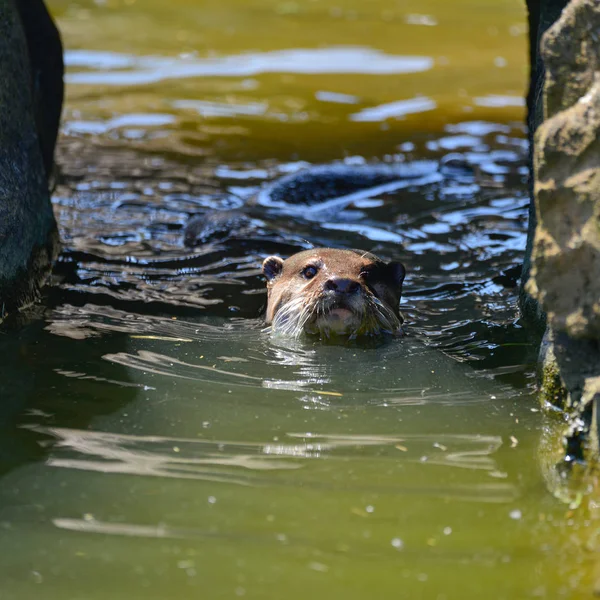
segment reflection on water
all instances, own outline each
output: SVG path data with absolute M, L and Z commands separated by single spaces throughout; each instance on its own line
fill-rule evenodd
M 50 0 L 67 45 L 68 95 L 58 156 L 60 170 L 54 202 L 64 247 L 44 304 L 1 339 L 0 390 L 3 397 L 0 504 L 2 598 L 10 599 L 231 598 L 366 598 L 393 597 L 445 599 L 493 598 L 580 598 L 594 587 L 593 540 L 581 535 L 584 526 L 546 491 L 553 448 L 542 449 L 542 474 L 539 467 L 540 415 L 530 395 L 534 359 L 530 342 L 516 318 L 516 284 L 525 240 L 527 201 L 523 113 L 525 17 L 519 0 L 495 0 L 476 8 L 471 1 L 341 2 L 206 1 Z M 402 308 L 407 320 L 405 337 L 335 345 L 270 337 L 260 317 L 266 298 L 259 265 L 266 254 L 288 255 L 313 244 L 363 248 L 407 265 Z M 309 202 L 295 194 L 267 195 L 268 184 L 319 162 L 357 170 L 367 163 L 402 174 L 397 180 L 331 197 L 317 190 Z M 198 245 L 185 246 L 184 225 L 196 216 Z
M 70 429 L 48 428 L 39 432 L 56 439 L 47 466 L 99 472 L 222 482 L 233 484 L 261 486 L 324 487 L 323 483 L 313 479 L 315 472 L 294 473 L 292 477 L 285 475 L 286 471 L 302 469 L 306 460 L 325 459 L 343 464 L 350 460 L 373 461 L 381 466 L 388 462 L 395 467 L 402 466 L 407 470 L 418 464 L 426 464 L 425 469 L 432 470 L 441 467 L 484 471 L 480 482 L 440 487 L 432 481 L 419 488 L 418 492 L 476 501 L 507 502 L 519 496 L 514 484 L 491 482 L 487 475 L 499 480 L 508 475 L 500 472 L 493 456 L 502 444 L 502 438 L 494 436 L 444 434 L 440 435 L 410 434 L 403 436 L 333 435 L 321 436 L 310 433 L 290 433 L 285 436 L 291 442 L 246 443 L 151 436 L 132 436 Z M 385 485 L 381 491 L 376 484 L 370 491 L 401 494 L 415 492 L 409 480 L 397 483 L 397 490 Z
M 393 102 L 370 108 L 364 109 L 357 113 L 350 115 L 350 120 L 360 122 L 380 122 L 390 118 L 399 118 L 410 113 L 425 112 L 432 110 L 436 108 L 436 103 L 428 98 L 415 98 Z
M 430 57 L 390 56 L 370 48 L 350 47 L 344 48 L 298 49 L 203 59 L 193 56 L 172 58 L 152 56 L 136 57 L 103 52 L 73 51 L 65 53 L 65 66 L 91 69 L 95 72 L 78 72 L 67 76 L 67 83 L 95 85 L 143 85 L 169 79 L 215 76 L 222 77 L 245 77 L 267 73 L 323 74 L 364 73 L 382 75 L 412 73 L 431 69 L 433 62 Z

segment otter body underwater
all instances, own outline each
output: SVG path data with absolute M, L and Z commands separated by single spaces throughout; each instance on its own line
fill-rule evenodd
M 263 273 L 267 279 L 268 299 L 266 322 L 271 325 L 273 333 L 297 337 L 303 334 L 318 335 L 322 337 L 343 336 L 352 339 L 358 337 L 401 333 L 402 317 L 399 311 L 399 306 L 405 273 L 404 265 L 396 262 L 387 263 L 371 253 L 358 250 L 343 250 L 327 248 L 318 248 L 300 252 L 284 260 L 277 256 L 270 256 L 263 261 Z

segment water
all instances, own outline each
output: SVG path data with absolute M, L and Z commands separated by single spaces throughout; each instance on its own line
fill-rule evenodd
M 516 285 L 525 241 L 527 202 L 522 92 L 525 84 L 525 15 L 518 0 L 387 2 L 274 2 L 270 0 L 195 2 L 53 0 L 49 3 L 66 39 L 69 87 L 58 159 L 60 167 L 54 201 L 64 247 L 43 304 L 11 321 L 1 337 L 0 389 L 3 397 L 0 505 L 2 599 L 267 598 L 572 598 L 590 597 L 596 585 L 596 506 L 577 511 L 553 495 L 561 487 L 553 467 L 558 454 L 555 418 L 542 416 L 533 393 L 535 350 L 517 318 Z M 407 320 L 406 337 L 384 343 L 335 345 L 269 338 L 259 316 L 266 299 L 259 264 L 268 253 L 290 254 L 311 244 L 366 248 L 407 266 L 402 310 Z M 268 182 L 312 163 L 414 162 L 430 160 L 424 174 L 406 186 L 355 195 L 350 201 L 306 208 L 256 202 L 249 219 L 232 219 L 233 229 L 207 230 L 204 244 L 184 247 L 184 225 L 192 215 L 237 209 Z M 470 167 L 454 171 L 439 165 L 454 158 Z

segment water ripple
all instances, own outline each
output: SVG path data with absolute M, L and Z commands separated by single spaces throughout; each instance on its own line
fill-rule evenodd
M 371 492 L 402 494 L 409 493 L 434 494 L 465 501 L 490 502 L 506 502 L 516 498 L 517 490 L 511 482 L 486 481 L 506 477 L 499 470 L 494 456 L 502 445 L 502 439 L 497 436 L 460 434 L 342 435 L 307 433 L 289 433 L 279 442 L 242 442 L 150 436 L 140 436 L 52 427 L 34 427 L 36 431 L 54 439 L 52 451 L 47 463 L 50 467 L 110 474 L 125 474 L 187 480 L 202 480 L 248 486 L 293 486 L 335 489 L 336 483 L 324 483 L 313 469 L 289 478 L 284 473 L 302 468 L 306 461 L 319 461 L 330 470 L 332 462 L 339 462 L 340 468 L 350 460 L 358 471 L 375 462 L 380 470 L 385 462 L 410 469 L 455 469 L 472 472 L 486 479 L 446 482 L 443 493 L 431 479 L 429 484 L 411 484 L 408 478 L 396 482 L 384 481 L 368 484 Z M 343 482 L 345 491 L 361 490 L 362 484 Z

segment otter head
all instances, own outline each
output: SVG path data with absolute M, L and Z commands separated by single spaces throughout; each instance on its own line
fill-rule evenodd
M 353 337 L 398 332 L 402 323 L 399 306 L 405 270 L 402 264 L 393 262 L 386 263 L 374 255 L 364 251 L 322 248 L 299 252 L 284 260 L 276 256 L 267 257 L 263 263 L 263 273 L 267 279 L 268 299 L 266 322 L 272 325 L 273 332 L 296 337 L 302 333 Z

